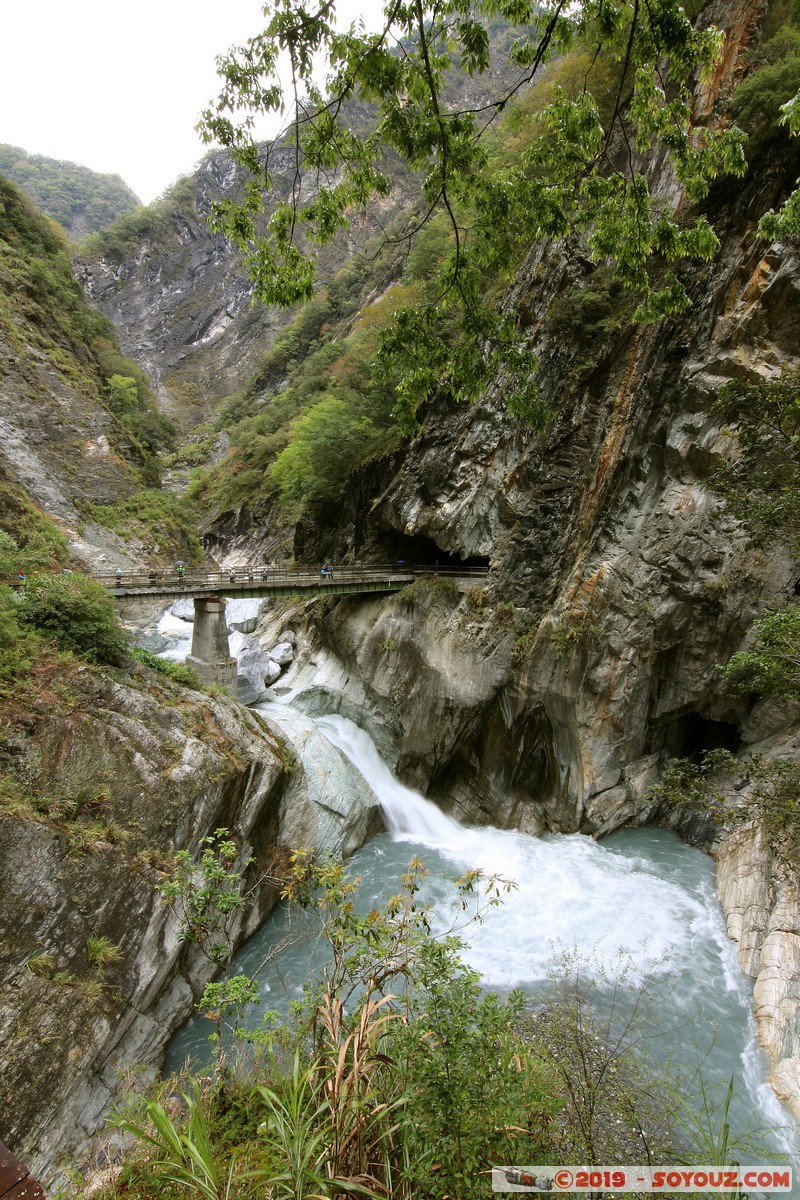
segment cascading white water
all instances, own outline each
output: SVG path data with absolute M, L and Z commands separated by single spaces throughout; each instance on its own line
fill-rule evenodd
M 474 867 L 515 881 L 516 888 L 469 933 L 465 957 L 490 987 L 536 989 L 548 980 L 563 954 L 612 980 L 622 974 L 634 988 L 648 979 L 660 994 L 665 1029 L 677 1026 L 678 1038 L 664 1034 L 670 1050 L 705 1056 L 704 1071 L 726 1081 L 733 1074 L 738 1076 L 737 1116 L 743 1127 L 751 1117 L 779 1132 L 776 1141 L 783 1149 L 792 1149 L 795 1139 L 785 1114 L 765 1080 L 765 1064 L 756 1040 L 750 986 L 741 974 L 715 893 L 713 865 L 709 857 L 687 846 L 667 830 L 646 829 L 621 832 L 601 844 L 584 835 L 530 837 L 515 831 L 464 827 L 393 776 L 364 730 L 338 715 L 318 718 L 318 727 L 355 765 L 379 799 L 393 843 L 410 843 L 429 848 L 460 871 Z
M 478 926 L 469 929 L 465 957 L 490 987 L 520 987 L 536 996 L 547 986 L 565 953 L 594 975 L 620 979 L 635 989 L 645 981 L 663 1031 L 658 1048 L 693 1070 L 702 1058 L 704 1078 L 726 1083 L 733 1073 L 738 1082 L 731 1119 L 739 1129 L 749 1125 L 772 1129 L 771 1144 L 792 1149 L 791 1124 L 764 1080 L 764 1062 L 756 1044 L 749 985 L 740 972 L 715 894 L 713 862 L 664 829 L 625 830 L 599 843 L 584 835 L 530 837 L 515 831 L 464 827 L 394 778 L 366 733 L 338 715 L 318 718 L 318 729 L 351 761 L 380 802 L 389 832 L 369 842 L 351 861 L 352 872 L 362 877 L 361 900 L 370 906 L 394 891 L 411 855 L 422 857 L 428 870 L 429 899 L 435 908 L 448 904 L 449 879 L 473 868 L 514 880 L 517 886 Z M 299 994 L 313 966 L 315 949 L 293 946 L 266 969 L 264 1009 L 282 1009 Z M 269 948 L 284 933 L 287 914 L 277 913 L 256 933 L 234 962 L 234 970 L 255 973 Z M 207 1031 L 197 1022 L 174 1040 L 169 1060 L 176 1067 L 187 1053 L 203 1052 Z M 266 706 L 272 720 L 291 719 L 291 710 L 275 702 Z
M 157 630 L 169 643 L 168 647 L 161 652 L 161 657 L 175 661 L 182 662 L 191 651 L 193 628 L 192 624 L 173 615 L 171 606 L 164 611 L 157 625 Z
M 517 889 L 506 897 L 495 919 L 470 933 L 469 959 L 489 984 L 511 986 L 545 980 L 551 968 L 556 947 L 577 947 L 602 961 L 604 969 L 611 972 L 623 953 L 629 955 L 640 971 L 671 972 L 698 968 L 698 946 L 705 941 L 712 947 L 718 984 L 725 992 L 735 991 L 740 974 L 708 879 L 691 889 L 680 879 L 664 877 L 646 858 L 613 851 L 584 835 L 533 838 L 515 831 L 461 826 L 424 797 L 395 780 L 365 731 L 340 716 L 318 718 L 318 727 L 356 766 L 380 801 L 388 827 L 395 839 L 429 847 L 461 869 L 478 868 L 514 881 Z M 708 968 L 708 951 L 702 956 Z
M 388 831 L 399 838 L 404 837 L 422 844 L 439 847 L 457 842 L 464 829 L 420 794 L 402 785 L 391 773 L 379 754 L 369 735 L 352 722 L 338 715 L 317 718 L 316 725 L 336 747 L 342 751 L 358 770 L 379 799 Z M 274 714 L 276 710 L 272 707 L 268 710 Z

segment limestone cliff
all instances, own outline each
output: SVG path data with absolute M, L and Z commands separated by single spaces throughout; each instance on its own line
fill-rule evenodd
M 140 369 L 118 351 L 110 323 L 87 304 L 73 275 L 64 232 L 37 212 L 27 197 L 0 175 L 0 492 L 3 499 L 0 528 L 18 534 L 12 515 L 15 493 L 24 492 L 29 502 L 55 521 L 67 539 L 73 563 L 96 568 L 127 561 L 125 540 L 91 518 L 99 508 L 126 501 L 157 478 L 155 448 L 168 428 L 157 414 Z M 140 377 L 127 379 L 134 388 L 130 411 L 123 416 L 113 402 L 109 379 L 133 373 Z
M 114 227 L 79 251 L 75 270 L 88 296 L 115 324 L 123 349 L 147 369 L 156 386 L 164 408 L 182 429 L 189 430 L 210 416 L 217 401 L 240 389 L 256 374 L 262 357 L 293 312 L 252 304 L 252 288 L 242 268 L 241 259 L 224 237 L 212 233 L 207 222 L 215 202 L 242 192 L 243 174 L 223 151 L 208 155 L 193 176 L 182 179 L 160 204 L 141 211 L 141 228 Z M 348 231 L 318 253 L 318 276 L 323 285 L 352 254 L 364 249 L 378 228 L 406 205 L 415 188 L 403 177 L 372 215 L 355 221 Z M 273 153 L 273 192 L 267 199 L 267 208 L 292 194 L 294 161 L 290 148 Z

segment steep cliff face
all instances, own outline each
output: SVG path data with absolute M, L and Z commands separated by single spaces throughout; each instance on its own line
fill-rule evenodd
M 756 554 L 705 484 L 728 441 L 704 413 L 718 386 L 730 377 L 770 378 L 792 359 L 799 267 L 791 247 L 741 250 L 749 231 L 738 229 L 726 242 L 714 271 L 697 283 L 695 309 L 689 319 L 633 332 L 577 385 L 568 378 L 579 348 L 566 345 L 542 323 L 542 384 L 559 414 L 546 439 L 533 439 L 491 398 L 480 408 L 432 411 L 399 471 L 359 524 L 346 531 L 358 555 L 429 556 L 434 545 L 442 561 L 484 556 L 492 561 L 488 605 L 469 619 L 470 635 L 492 663 L 492 674 L 500 678 L 506 737 L 534 715 L 552 743 L 545 758 L 560 765 L 548 784 L 553 796 L 569 798 L 571 828 L 603 829 L 608 804 L 633 816 L 634 793 L 625 801 L 632 766 L 662 752 L 685 753 L 710 744 L 742 745 L 746 705 L 721 690 L 716 664 L 726 661 L 763 603 L 789 596 L 795 579 L 783 551 Z M 426 785 L 446 774 L 454 798 L 474 774 L 474 760 L 459 765 L 454 734 L 428 763 Z M 541 267 L 533 260 L 519 281 L 520 293 Z M 496 630 L 509 629 L 506 651 L 498 656 Z M 336 631 L 341 621 L 334 613 L 325 626 Z
M 227 197 L 237 198 L 244 186 L 243 174 L 224 151 L 208 155 L 195 174 L 182 180 L 149 218 L 145 209 L 141 234 L 121 232 L 118 244 L 112 228 L 95 251 L 81 252 L 76 261 L 76 272 L 89 298 L 115 323 L 123 350 L 146 368 L 157 387 L 165 411 L 186 431 L 208 417 L 219 399 L 238 390 L 256 373 L 262 356 L 269 350 L 277 332 L 295 312 L 252 305 L 252 288 L 243 270 L 240 256 L 223 236 L 212 234 L 208 222 L 213 203 Z M 347 232 L 317 252 L 319 286 L 323 285 L 350 256 L 362 250 L 379 227 L 406 205 L 414 183 L 403 178 L 371 216 L 355 221 Z M 267 200 L 267 217 L 272 204 L 290 197 L 294 184 L 294 157 L 289 149 L 273 152 L 273 189 Z M 304 183 L 304 195 L 314 184 Z
M 226 700 L 203 697 L 142 671 L 114 680 L 88 668 L 80 669 L 55 712 L 45 704 L 7 726 L 1 747 L 4 770 L 0 802 L 0 1029 L 3 1048 L 0 1075 L 1 1136 L 47 1182 L 62 1154 L 81 1154 L 83 1143 L 102 1129 L 111 1106 L 131 1083 L 153 1077 L 170 1034 L 191 1011 L 194 998 L 216 968 L 197 948 L 179 941 L 177 919 L 158 891 L 178 849 L 194 854 L 200 839 L 225 826 L 240 848 L 240 862 L 253 856 L 244 881 L 246 903 L 238 914 L 232 937 L 238 942 L 257 926 L 275 902 L 290 850 L 301 844 L 344 854 L 363 842 L 374 820 L 368 803 L 325 803 L 324 787 L 267 720 Z M 350 795 L 348 779 L 340 778 L 343 794 Z
M 225 154 L 209 155 L 195 175 L 176 186 L 179 191 L 163 218 L 143 227 L 144 237 L 135 234 L 118 250 L 96 260 L 78 256 L 76 272 L 89 298 L 114 322 L 124 351 L 144 366 L 155 383 L 165 409 L 178 419 L 189 410 L 191 423 L 207 414 L 207 402 L 234 390 L 255 366 L 259 351 L 263 352 L 284 317 L 251 307 L 251 290 L 238 259 L 224 238 L 211 233 L 207 221 L 213 202 L 242 183 L 240 174 Z
M 88 307 L 73 276 L 64 233 L 35 210 L 28 198 L 0 175 L 0 488 L 3 494 L 2 529 L 12 529 L 10 492 L 21 489 L 35 506 L 54 519 L 68 539 L 73 560 L 93 566 L 126 561 L 126 546 L 120 537 L 86 519 L 86 506 L 122 502 L 144 486 L 146 455 L 132 428 L 113 410 L 108 379 L 139 368 L 121 356 L 113 341 L 113 327 L 95 310 Z M 135 405 L 137 417 L 156 416 L 152 404 L 140 399 L 137 390 Z

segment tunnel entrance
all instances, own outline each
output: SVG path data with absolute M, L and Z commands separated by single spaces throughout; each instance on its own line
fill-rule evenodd
M 697 760 L 705 750 L 720 749 L 736 752 L 742 743 L 738 726 L 734 723 L 708 719 L 693 711 L 666 720 L 654 727 L 651 734 L 651 751 L 664 751 L 671 756 Z
M 488 569 L 490 565 L 490 557 L 477 555 L 463 556 L 458 553 L 445 550 L 438 546 L 434 540 L 422 535 L 410 536 L 397 533 L 386 533 L 382 540 L 386 550 L 388 560 L 394 562 L 402 562 L 409 567 L 466 567 Z

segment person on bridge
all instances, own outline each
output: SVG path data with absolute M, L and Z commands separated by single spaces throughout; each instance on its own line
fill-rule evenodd
M 119 587 L 122 581 L 123 573 L 122 569 L 119 567 L 117 567 L 115 573 L 116 585 Z

